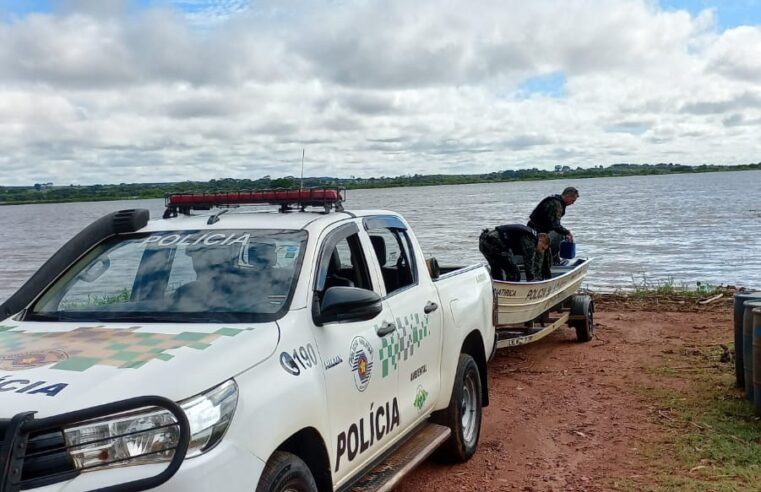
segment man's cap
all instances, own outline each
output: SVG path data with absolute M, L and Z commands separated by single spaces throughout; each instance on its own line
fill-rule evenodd
M 570 186 L 568 187 L 567 187 L 563 190 L 562 195 L 572 195 L 578 197 L 579 197 L 579 193 L 577 189 L 577 188 Z

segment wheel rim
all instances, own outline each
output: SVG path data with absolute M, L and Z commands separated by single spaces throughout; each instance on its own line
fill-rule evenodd
M 589 309 L 588 307 L 587 322 L 588 326 L 587 328 L 590 335 L 590 336 L 594 334 L 594 306 L 590 301 Z
M 466 445 L 470 446 L 475 439 L 478 427 L 478 408 L 477 399 L 478 397 L 477 386 L 474 373 L 472 371 L 468 371 L 463 384 L 463 394 L 461 402 L 461 424 L 463 439 Z

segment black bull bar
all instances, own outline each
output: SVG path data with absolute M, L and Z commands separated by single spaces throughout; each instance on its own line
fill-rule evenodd
M 26 412 L 20 413 L 5 421 L 4 437 L 0 426 L 0 492 L 16 492 L 72 479 L 82 471 L 94 469 L 118 462 L 128 464 L 131 459 L 167 451 L 174 450 L 174 455 L 164 470 L 156 475 L 136 480 L 95 489 L 90 492 L 136 492 L 154 488 L 168 481 L 179 469 L 186 456 L 190 439 L 190 427 L 187 417 L 181 407 L 169 399 L 157 396 L 142 396 L 39 419 L 34 418 L 34 412 Z M 176 422 L 153 428 L 179 427 L 179 438 L 176 446 L 134 456 L 126 460 L 110 461 L 79 470 L 72 466 L 70 470 L 43 472 L 32 478 L 23 478 L 24 463 L 56 454 L 65 453 L 72 447 L 80 448 L 86 445 L 112 441 L 119 438 L 152 430 L 147 429 L 111 436 L 72 446 L 67 445 L 61 438 L 59 444 L 42 451 L 32 449 L 35 438 L 30 439 L 30 435 L 48 432 L 59 432 L 65 427 L 128 412 L 139 410 L 154 407 L 166 410 L 174 416 Z

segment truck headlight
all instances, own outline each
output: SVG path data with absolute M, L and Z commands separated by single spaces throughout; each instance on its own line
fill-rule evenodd
M 111 418 L 95 421 L 64 429 L 64 436 L 72 459 L 76 467 L 82 471 L 107 467 L 153 463 L 170 460 L 179 441 L 179 430 L 171 413 L 163 410 L 116 415 Z M 187 457 L 197 456 L 211 449 L 221 440 L 231 421 L 237 404 L 238 394 L 237 385 L 232 379 L 210 390 L 180 403 L 189 420 L 191 435 Z

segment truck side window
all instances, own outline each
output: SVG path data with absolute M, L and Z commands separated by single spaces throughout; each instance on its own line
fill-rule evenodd
M 358 234 L 354 233 L 336 242 L 335 246 L 323 252 L 320 264 L 325 266 L 325 275 L 324 280 L 319 278 L 317 290 L 323 292 L 333 286 L 344 286 L 355 287 L 372 290 L 367 263 L 364 257 Z
M 367 231 L 370 237 L 378 262 L 381 267 L 382 274 L 386 288 L 387 295 L 417 283 L 417 271 L 409 237 L 403 229 L 388 227 L 378 227 Z

